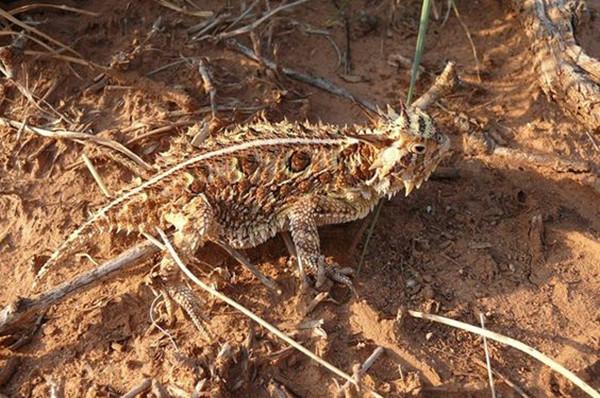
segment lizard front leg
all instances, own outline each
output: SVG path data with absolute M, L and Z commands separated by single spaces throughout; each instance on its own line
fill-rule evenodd
M 316 219 L 318 208 L 318 199 L 306 197 L 295 203 L 290 209 L 287 215 L 288 216 L 290 233 L 295 247 L 300 268 L 305 271 L 308 270 L 316 275 L 316 287 L 319 288 L 323 285 L 326 276 L 335 281 L 346 285 L 354 291 L 351 280 L 335 266 L 326 266 L 325 257 L 321 254 Z

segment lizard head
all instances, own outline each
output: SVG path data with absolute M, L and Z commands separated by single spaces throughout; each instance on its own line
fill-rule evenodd
M 381 196 L 391 196 L 404 189 L 406 197 L 416 186 L 417 190 L 429 177 L 443 158 L 449 153 L 450 146 L 449 137 L 437 131 L 430 116 L 417 108 L 401 110 L 400 114 L 396 113 L 392 108 L 388 106 L 387 114 L 382 112 L 382 117 L 375 127 L 374 133 L 387 138 L 387 144 L 380 148 L 371 166 L 376 171 L 372 184 Z

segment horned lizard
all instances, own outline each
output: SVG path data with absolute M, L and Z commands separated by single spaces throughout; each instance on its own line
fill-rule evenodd
M 42 267 L 37 276 L 38 280 L 65 254 L 87 240 L 95 227 L 154 234 L 156 227 L 172 231 L 173 242 L 181 256 L 193 256 L 198 247 L 209 241 L 223 242 L 235 249 L 254 247 L 283 231 L 289 231 L 296 249 L 299 266 L 313 274 L 325 269 L 329 278 L 350 285 L 349 279 L 332 266 L 326 266 L 321 252 L 317 227 L 323 225 L 347 222 L 365 217 L 383 197 L 390 197 L 403 189 L 406 195 L 425 182 L 449 149 L 449 139 L 436 130 L 430 117 L 420 110 L 403 108 L 398 113 L 388 106 L 373 127 L 345 126 L 291 122 L 270 123 L 263 119 L 246 125 L 236 126 L 207 139 L 202 148 L 182 155 L 179 151 L 172 151 L 164 158 L 162 171 L 144 182 L 125 191 L 95 213 L 69 236 Z M 190 292 L 173 298 L 185 307 L 190 307 Z M 165 257 L 161 263 L 164 269 L 171 269 L 170 257 Z

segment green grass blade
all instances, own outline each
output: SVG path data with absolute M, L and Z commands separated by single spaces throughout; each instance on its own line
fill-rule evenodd
M 406 102 L 408 106 L 411 102 L 417 78 L 418 71 L 424 47 L 425 39 L 430 15 L 431 5 L 431 0 L 423 0 L 418 34 L 414 58 L 411 71 L 411 77 Z

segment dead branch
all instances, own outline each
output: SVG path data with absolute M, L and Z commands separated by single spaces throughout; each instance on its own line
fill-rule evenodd
M 216 243 L 222 248 L 232 257 L 237 260 L 240 264 L 244 266 L 264 285 L 271 290 L 279 295 L 282 294 L 282 291 L 275 281 L 261 273 L 243 254 L 226 243 L 217 241 Z
M 503 381 L 506 384 L 514 390 L 520 397 L 525 398 L 531 398 L 523 390 L 523 389 L 518 386 L 513 382 L 501 373 L 494 369 L 492 369 L 493 374 Z M 479 366 L 483 368 L 487 368 L 486 363 L 475 357 L 471 359 Z
M 552 169 L 558 172 L 563 172 L 583 173 L 590 172 L 590 166 L 587 162 L 578 160 L 562 158 L 551 154 L 545 154 L 530 152 L 526 152 L 519 149 L 510 148 L 502 146 L 496 146 L 493 150 L 493 154 L 520 162 L 529 163 L 534 165 Z
M 448 62 L 440 75 L 436 79 L 433 85 L 421 96 L 413 102 L 412 107 L 418 108 L 425 110 L 439 99 L 455 90 L 459 83 L 459 79 L 456 70 L 454 62 Z
M 349 100 L 358 104 L 374 113 L 378 113 L 376 106 L 371 103 L 356 96 L 347 90 L 332 83 L 322 77 L 310 75 L 287 67 L 281 67 L 271 60 L 264 58 L 260 58 L 251 50 L 234 39 L 230 39 L 225 42 L 228 48 L 240 53 L 250 59 L 270 69 L 276 73 L 280 72 L 292 79 L 308 84 L 312 86 Z
M 354 372 L 353 377 L 358 383 L 360 379 L 370 368 L 374 363 L 385 351 L 384 347 L 378 346 L 359 368 Z M 339 389 L 337 396 L 341 397 L 344 392 L 350 387 L 350 383 L 348 381 Z
M 208 70 L 207 61 L 201 57 L 198 61 L 198 69 L 201 76 L 203 82 L 203 86 L 205 93 L 208 93 L 213 118 L 216 117 L 217 108 L 215 100 L 216 94 L 216 89 L 212 81 L 211 76 Z
M 33 298 L 18 298 L 14 301 L 6 306 L 0 312 L 0 335 L 11 331 L 27 320 L 51 306 L 84 289 L 89 288 L 94 284 L 114 274 L 134 265 L 147 258 L 158 251 L 155 245 L 149 242 L 145 242 L 125 251 L 113 259 L 108 261 L 101 266 L 69 281 L 65 282 L 54 288 Z
M 4 17 L 5 19 L 27 31 L 34 33 L 52 43 L 73 54 L 78 57 L 82 56 L 75 50 L 59 41 L 54 39 L 46 34 L 31 26 L 21 21 L 0 7 L 0 16 Z
M 184 8 L 178 6 L 169 1 L 165 0 L 154 0 L 164 7 L 165 7 L 183 14 L 198 17 L 205 17 L 207 18 L 213 16 L 214 13 L 211 11 L 191 11 Z
M 489 152 L 494 155 L 500 156 L 511 161 L 518 163 L 527 164 L 536 167 L 540 167 L 550 169 L 564 174 L 570 179 L 582 185 L 587 186 L 594 190 L 595 192 L 600 193 L 600 178 L 592 169 L 588 162 L 574 159 L 562 158 L 552 154 L 546 154 L 531 152 L 527 152 L 520 149 L 506 147 L 496 144 L 489 136 L 488 139 L 490 148 Z
M 600 128 L 600 62 L 588 56 L 585 52 L 576 42 L 571 22 L 573 15 L 564 5 L 564 0 L 513 0 L 513 5 L 521 14 L 525 28 L 530 40 L 539 76 L 539 84 L 548 97 L 555 101 L 586 127 L 595 130 Z
M 10 10 L 9 12 L 12 16 L 22 13 L 27 12 L 33 9 L 43 8 L 47 8 L 56 9 L 63 11 L 69 11 L 75 13 L 96 17 L 100 16 L 101 14 L 78 8 L 68 6 L 64 5 L 59 5 L 44 3 L 38 3 L 34 4 L 29 4 Z
M 134 398 L 139 395 L 150 390 L 152 386 L 152 379 L 150 378 L 145 378 L 138 384 L 125 394 L 120 397 L 123 398 Z
M 307 0 L 297 0 L 297 1 L 277 7 L 266 13 L 260 18 L 256 20 L 250 24 L 232 31 L 228 32 L 224 32 L 216 36 L 218 40 L 226 39 L 253 31 L 254 29 L 265 21 L 277 13 L 286 9 L 288 9 L 306 2 Z
M 239 311 L 287 343 L 325 368 L 339 377 L 344 379 L 355 385 L 358 385 L 354 378 L 347 374 L 328 362 L 318 356 L 298 343 L 287 335 L 237 302 L 198 279 L 181 260 L 179 256 L 162 230 L 157 227 L 157 231 L 161 237 L 168 253 L 177 265 L 186 276 L 197 285 L 210 294 Z
M 0 117 L 0 125 L 7 126 L 19 129 L 23 129 L 31 133 L 46 137 L 61 139 L 68 139 L 85 144 L 90 142 L 110 148 L 124 155 L 146 170 L 149 171 L 154 171 L 153 167 L 147 163 L 137 155 L 121 144 L 115 141 L 95 135 L 78 132 L 66 131 L 65 130 L 59 131 L 49 130 L 37 127 L 29 126 L 24 123 Z

